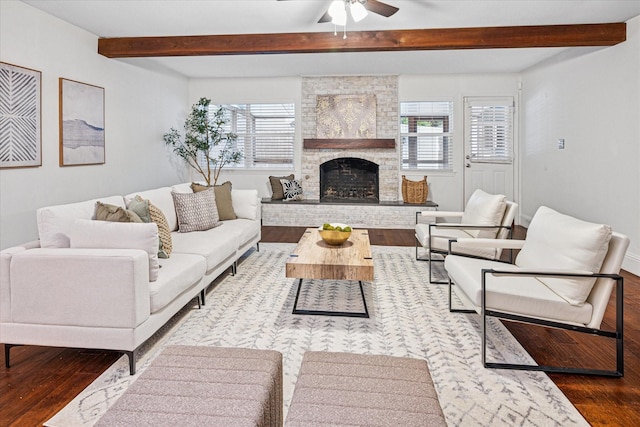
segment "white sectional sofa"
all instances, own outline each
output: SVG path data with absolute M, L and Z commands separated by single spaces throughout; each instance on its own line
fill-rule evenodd
M 115 350 L 123 352 L 129 356 L 131 374 L 135 373 L 135 352 L 142 344 L 184 306 L 198 297 L 203 304 L 206 287 L 229 267 L 235 273 L 238 258 L 261 240 L 260 200 L 256 190 L 231 190 L 232 203 L 237 219 L 222 221 L 220 226 L 204 231 L 180 233 L 172 192 L 192 193 L 189 183 L 174 186 L 39 209 L 37 213 L 39 240 L 3 250 L 0 254 L 0 342 L 5 344 L 6 363 L 9 368 L 9 349 L 16 345 L 32 345 Z M 93 220 L 97 201 L 126 208 L 137 194 L 162 210 L 171 231 L 173 250 L 168 259 L 157 259 L 158 231 L 156 224 L 118 224 Z M 92 244 L 90 232 L 96 226 L 96 243 Z M 142 242 L 133 248 L 127 241 Z

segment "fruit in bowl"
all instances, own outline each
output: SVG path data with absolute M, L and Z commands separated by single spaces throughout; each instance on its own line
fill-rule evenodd
M 349 239 L 352 230 L 351 227 L 346 224 L 338 223 L 326 223 L 319 227 L 319 233 L 322 239 L 328 244 L 333 246 L 337 246 L 341 245 Z

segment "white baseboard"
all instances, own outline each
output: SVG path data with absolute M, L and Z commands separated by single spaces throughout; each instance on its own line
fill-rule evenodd
M 637 276 L 640 276 L 640 255 L 627 252 L 624 260 L 622 265 L 622 269 Z

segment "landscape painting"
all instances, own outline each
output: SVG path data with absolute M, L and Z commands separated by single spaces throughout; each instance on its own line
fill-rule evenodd
M 60 166 L 70 166 L 104 164 L 105 160 L 104 94 L 104 88 L 99 87 L 66 79 L 60 77 L 59 81 L 60 97 Z
M 38 167 L 42 165 L 41 152 L 41 72 L 1 62 L 0 63 L 0 168 Z

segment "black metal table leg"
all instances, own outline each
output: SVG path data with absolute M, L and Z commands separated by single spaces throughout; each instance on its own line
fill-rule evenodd
M 314 310 L 310 310 L 298 309 L 297 306 L 303 279 L 299 279 L 297 291 L 293 309 L 292 314 L 305 315 L 337 316 L 344 317 L 348 317 L 369 318 L 369 315 L 364 292 L 363 285 L 362 281 L 358 281 L 360 289 L 362 300 L 364 308 L 364 312 L 354 312 L 332 311 Z

